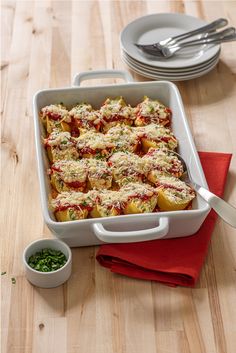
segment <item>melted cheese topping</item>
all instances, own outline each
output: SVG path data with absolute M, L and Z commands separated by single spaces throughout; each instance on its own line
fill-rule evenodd
M 152 100 L 149 98 L 145 96 L 143 102 L 140 103 L 136 108 L 136 113 L 138 117 L 142 117 L 146 118 L 149 122 L 150 123 L 154 123 L 158 124 L 164 120 L 169 120 L 171 116 L 171 113 L 169 109 L 163 104 L 157 100 Z
M 166 197 L 173 202 L 190 201 L 195 197 L 195 192 L 191 187 L 182 181 L 170 175 L 172 173 L 178 175 L 182 174 L 183 168 L 177 156 L 168 151 L 177 147 L 177 140 L 171 130 L 163 126 L 171 117 L 171 111 L 157 100 L 152 100 L 147 97 L 135 108 L 127 105 L 122 97 L 112 99 L 108 98 L 99 110 L 94 110 L 90 104 L 81 103 L 72 108 L 70 112 L 62 104 L 50 105 L 41 109 L 41 117 L 55 122 L 66 121 L 70 124 L 70 132 L 54 129 L 44 142 L 52 156 L 54 163 L 51 167 L 50 172 L 55 179 L 71 186 L 75 185 L 84 184 L 82 190 L 94 189 L 87 192 L 61 192 L 51 203 L 54 211 L 62 211 L 68 209 L 73 212 L 83 211 L 86 218 L 89 211 L 95 211 L 89 216 L 100 216 L 104 217 L 124 213 L 151 212 L 155 209 L 159 191 L 162 190 Z M 145 152 L 144 144 L 155 145 L 159 148 L 150 148 L 147 154 L 141 157 L 134 153 L 141 141 Z M 142 182 L 148 179 L 155 183 L 155 188 Z M 140 123 L 136 123 L 137 127 L 128 126 L 136 119 L 140 119 Z M 72 137 L 76 128 L 80 136 L 78 138 Z M 113 180 L 115 180 L 114 186 L 120 190 L 111 190 Z M 93 156 L 97 157 L 77 160 L 81 157 Z M 96 132 L 96 128 L 108 132 L 106 133 Z M 99 158 L 107 158 L 113 153 L 107 162 Z M 143 118 L 147 126 L 141 126 Z M 149 173 L 155 173 L 152 181 Z M 74 219 L 78 219 L 75 213 Z
M 190 201 L 195 197 L 195 193 L 193 189 L 183 181 L 182 181 L 177 178 L 161 173 L 159 173 L 158 177 L 157 186 L 158 188 L 163 189 L 164 189 L 166 197 L 173 202 L 177 203 L 183 200 Z
M 121 204 L 123 209 L 124 207 L 124 212 L 129 213 L 148 213 L 153 212 L 157 202 L 157 193 L 155 189 L 148 184 L 138 183 L 130 183 L 120 188 L 121 198 Z
M 108 122 L 109 121 L 115 119 L 113 118 L 126 119 L 134 119 L 134 109 L 129 105 L 127 105 L 122 97 L 118 97 L 114 99 L 108 98 L 104 103 L 100 109 L 100 113 L 102 114 L 104 120 Z
M 47 117 L 50 119 L 51 118 L 57 120 L 68 122 L 71 122 L 71 117 L 70 119 L 69 113 L 65 106 L 64 106 L 61 104 L 52 104 L 47 106 L 46 106 L 41 109 L 41 114 L 43 119 Z
M 181 175 L 183 172 L 183 167 L 181 162 L 175 154 L 168 152 L 167 151 L 154 148 L 150 148 L 147 154 L 143 156 L 143 161 L 145 165 L 145 169 L 146 173 L 148 173 L 154 170 L 157 170 L 162 171 L 166 173 L 176 174 L 176 173 Z
M 93 109 L 91 105 L 89 104 L 83 103 L 79 103 L 81 104 L 78 104 L 71 109 L 69 113 L 70 115 L 76 118 L 81 118 L 81 117 L 89 115 L 89 114 Z
M 113 127 L 107 132 L 106 137 L 109 141 L 115 145 L 115 150 L 118 151 L 128 151 L 133 152 L 137 146 L 137 145 L 139 141 L 139 137 L 136 132 L 134 128 L 124 125 L 118 125 L 114 127 Z
M 71 183 L 77 181 L 81 182 L 85 182 L 87 177 L 88 172 L 86 166 L 85 160 L 78 161 L 68 160 L 62 160 L 57 162 L 56 162 L 52 165 L 51 169 L 52 173 L 57 174 L 59 178 L 65 182 L 66 183 Z
M 145 174 L 143 169 L 144 165 L 143 160 L 139 156 L 132 153 L 116 152 L 110 157 L 109 161 L 109 165 L 111 165 L 111 167 L 115 180 L 120 184 L 127 183 L 132 181 L 136 181 Z
M 108 148 L 112 148 L 114 147 L 114 143 L 113 143 L 106 138 L 104 134 L 100 133 L 97 133 L 90 131 L 78 137 L 77 142 L 77 147 L 79 150 L 83 150 L 84 149 L 89 148 L 95 151 L 96 150 L 104 150 Z
M 99 179 L 100 178 L 104 179 L 110 177 L 111 177 L 111 171 L 106 161 L 103 161 L 95 159 L 87 159 L 86 162 L 86 166 L 88 170 L 89 177 L 95 178 Z
M 66 149 L 61 149 L 57 147 L 53 148 L 52 149 L 51 151 L 54 163 L 55 161 L 64 160 L 75 160 L 79 159 L 79 155 L 75 147 L 76 146 L 71 146 Z
M 51 200 L 51 205 L 55 212 L 61 209 L 72 208 L 79 208 L 77 209 L 84 208 L 92 208 L 94 204 L 94 203 L 89 193 L 76 192 L 72 191 L 73 192 L 63 192 L 60 194 L 58 194 L 56 198 Z
M 68 132 L 63 132 L 58 129 L 54 129 L 52 133 L 50 134 L 48 138 L 44 140 L 45 145 L 53 147 L 59 147 L 63 150 L 68 148 L 69 147 L 74 145 L 75 143 L 75 139 L 72 138 L 70 133 Z
M 91 178 L 98 179 L 98 182 L 102 180 L 107 179 L 111 180 L 112 176 L 112 170 L 108 167 L 107 162 L 95 159 L 83 159 L 78 161 L 68 160 L 61 160 L 53 164 L 51 168 L 50 174 L 52 173 L 57 174 L 59 178 L 63 180 L 66 183 L 71 183 L 76 181 L 85 182 L 87 177 Z
M 127 199 L 136 198 L 149 198 L 156 194 L 156 190 L 151 186 L 149 184 L 137 183 L 129 183 L 121 188 L 120 191 L 120 192 L 122 196 L 122 200 L 123 202 L 129 200 Z
M 99 193 L 97 201 L 98 202 L 96 203 L 105 208 L 110 209 L 112 208 L 119 209 L 121 208 L 120 203 L 120 198 L 121 196 L 119 191 L 107 190 L 101 190 Z
M 69 113 L 71 117 L 72 117 L 77 120 L 79 120 L 82 127 L 86 128 L 90 128 L 91 126 L 91 124 L 96 125 L 98 125 L 101 121 L 101 115 L 99 111 L 95 111 L 90 104 L 88 104 L 82 103 L 72 108 Z
M 136 127 L 137 134 L 142 138 L 146 138 L 153 141 L 168 145 L 169 149 L 173 149 L 177 148 L 177 140 L 171 130 L 161 125 L 151 124 L 148 125 L 140 127 Z

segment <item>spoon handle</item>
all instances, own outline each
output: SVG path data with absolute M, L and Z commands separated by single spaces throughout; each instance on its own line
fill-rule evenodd
M 202 198 L 208 202 L 208 203 L 223 220 L 230 225 L 235 228 L 236 228 L 236 208 L 232 206 L 226 202 L 222 199 L 212 193 L 208 190 L 200 186 L 195 184 L 195 188 L 198 193 Z

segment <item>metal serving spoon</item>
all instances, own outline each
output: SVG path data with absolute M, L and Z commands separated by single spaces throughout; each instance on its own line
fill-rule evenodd
M 215 211 L 224 221 L 233 227 L 236 228 L 236 208 L 231 205 L 205 188 L 201 186 L 195 182 L 192 176 L 189 168 L 184 159 L 177 153 L 172 151 L 172 153 L 176 154 L 176 155 L 182 163 L 183 165 L 185 177 L 184 181 L 189 184 L 192 185 L 195 190 Z

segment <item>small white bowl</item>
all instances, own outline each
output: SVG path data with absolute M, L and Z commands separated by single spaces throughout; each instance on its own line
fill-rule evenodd
M 68 245 L 61 241 L 56 239 L 40 239 L 33 242 L 26 247 L 23 253 L 23 261 L 25 269 L 26 275 L 27 280 L 37 287 L 46 288 L 51 288 L 59 286 L 69 279 L 71 274 L 72 260 L 72 254 L 70 249 Z M 67 260 L 66 264 L 58 270 L 49 272 L 42 272 L 35 270 L 28 265 L 28 261 L 31 255 L 33 255 L 37 252 L 45 248 L 49 248 L 55 250 L 60 250 L 66 256 Z

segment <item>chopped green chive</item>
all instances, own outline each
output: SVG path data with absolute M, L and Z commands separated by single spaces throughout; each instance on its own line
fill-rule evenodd
M 1 271 L 1 276 L 6 274 L 6 271 L 2 272 Z
M 64 266 L 67 261 L 66 256 L 59 250 L 55 250 L 47 248 L 45 248 L 31 256 L 30 257 L 28 261 L 29 266 L 37 271 L 44 272 L 48 272 L 55 271 Z
M 12 284 L 16 284 L 16 279 L 13 277 L 11 278 Z

